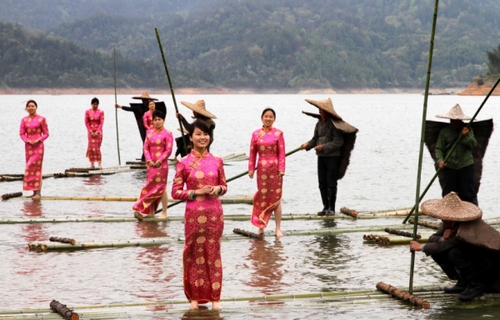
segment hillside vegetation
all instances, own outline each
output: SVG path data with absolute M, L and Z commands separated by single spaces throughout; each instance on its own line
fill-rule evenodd
M 44 29 L 47 35 L 30 33 L 29 41 L 23 42 L 23 51 L 18 56 L 9 45 L 10 57 L 30 58 L 36 41 L 57 41 L 64 52 L 59 59 L 51 59 L 56 53 L 36 51 L 39 56 L 36 60 L 51 66 L 44 69 L 34 69 L 20 63 L 21 59 L 14 61 L 16 72 L 0 70 L 1 79 L 8 86 L 26 86 L 26 77 L 33 78 L 32 86 L 69 84 L 56 79 L 71 78 L 73 86 L 86 86 L 93 82 L 104 86 L 112 84 L 112 53 L 114 46 L 120 55 L 120 86 L 165 86 L 165 76 L 154 28 L 158 28 L 175 87 L 198 87 L 253 88 L 259 90 L 295 90 L 304 88 L 337 89 L 362 88 L 423 88 L 426 75 L 430 35 L 435 1 L 427 0 L 272 0 L 200 0 L 192 2 L 165 1 L 166 6 L 161 6 L 162 1 L 150 0 L 150 6 L 130 0 L 100 1 L 32 0 L 33 8 L 42 3 L 52 2 L 57 10 L 47 16 L 51 23 L 38 27 L 31 23 L 30 28 Z M 433 87 L 450 87 L 465 86 L 474 77 L 485 73 L 488 69 L 486 52 L 496 48 L 500 40 L 500 1 L 440 0 L 431 79 Z M 10 20 L 24 25 L 25 15 L 16 20 L 15 15 L 10 13 Z M 23 10 L 12 1 L 8 1 L 18 14 Z M 72 42 L 64 44 L 52 36 L 62 37 Z M 2 32 L 2 41 L 13 42 L 15 37 L 5 37 Z M 0 56 L 5 60 L 6 52 L 0 47 Z M 45 62 L 44 57 L 56 61 Z M 63 78 L 58 72 L 66 72 Z

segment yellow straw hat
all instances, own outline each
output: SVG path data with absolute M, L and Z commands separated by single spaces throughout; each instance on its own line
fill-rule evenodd
M 335 118 L 340 119 L 338 120 L 343 120 L 341 116 L 339 114 L 338 115 L 334 109 L 333 104 L 330 98 L 327 99 L 318 101 L 307 99 L 304 100 L 318 108 L 323 110 L 331 115 Z
M 184 105 L 193 111 L 202 115 L 206 117 L 215 119 L 216 117 L 215 115 L 211 113 L 205 108 L 205 104 L 204 100 L 198 100 L 197 102 L 193 104 L 188 102 L 182 101 L 180 102 Z
M 459 104 L 454 105 L 447 114 L 436 115 L 437 118 L 444 118 L 454 120 L 469 120 L 472 118 L 469 116 L 465 115 L 462 109 Z
M 455 192 L 451 192 L 441 199 L 434 199 L 425 201 L 421 206 L 422 212 L 429 216 L 431 216 L 442 220 L 453 221 L 470 221 L 478 219 L 482 217 L 482 210 L 478 207 L 470 202 L 462 201 Z
M 155 98 L 149 96 L 148 92 L 144 92 L 140 95 L 142 96 L 136 96 L 131 98 L 134 99 L 142 99 L 153 100 L 157 100 L 159 99 Z

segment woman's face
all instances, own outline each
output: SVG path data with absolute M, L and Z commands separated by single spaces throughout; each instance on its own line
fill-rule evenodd
M 148 105 L 148 107 L 151 112 L 155 111 L 155 103 L 154 101 L 150 101 Z
M 37 106 L 36 107 L 35 103 L 31 102 L 26 106 L 26 111 L 30 114 L 28 115 L 32 115 L 36 114 Z
M 100 105 L 96 102 L 95 102 L 91 104 L 92 107 L 95 111 L 98 107 Z
M 275 120 L 275 117 L 272 111 L 268 110 L 263 115 L 261 119 L 264 126 L 268 128 L 272 127 L 273 124 Z
M 190 140 L 192 141 L 195 148 L 195 149 L 200 150 L 206 149 L 210 142 L 210 138 L 209 134 L 196 127 L 195 128 L 191 137 L 190 135 Z
M 159 130 L 160 129 L 164 126 L 164 119 L 161 118 L 157 116 L 155 116 L 153 120 L 153 124 L 155 128 L 155 129 Z

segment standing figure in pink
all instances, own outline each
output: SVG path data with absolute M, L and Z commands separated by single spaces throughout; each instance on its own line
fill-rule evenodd
M 151 130 L 155 128 L 153 122 L 153 114 L 155 111 L 156 106 L 154 101 L 152 100 L 151 99 L 148 103 L 148 106 L 149 110 L 143 114 L 143 122 L 146 132 L 146 134 Z
M 275 231 L 277 239 L 283 236 L 280 228 L 281 224 L 282 210 L 281 204 L 283 177 L 285 173 L 285 144 L 283 131 L 273 127 L 276 117 L 275 111 L 270 108 L 265 108 L 262 113 L 261 118 L 263 127 L 253 132 L 250 145 L 248 168 L 249 175 L 253 180 L 255 168 L 257 168 L 257 191 L 254 196 L 253 203 L 253 210 L 251 218 L 252 224 L 259 228 L 256 234 L 263 234 L 266 227 L 273 212 L 275 216 L 276 229 Z
M 132 209 L 136 211 L 135 216 L 141 221 L 144 213 L 148 217 L 154 217 L 159 203 L 162 202 L 162 212 L 159 218 L 163 219 L 167 219 L 167 211 L 168 197 L 166 190 L 169 166 L 168 165 L 168 157 L 171 155 L 173 146 L 173 136 L 171 132 L 164 128 L 165 113 L 156 110 L 153 115 L 153 120 L 154 128 L 147 133 L 144 145 L 144 152 L 147 168 L 147 177 L 146 185 L 142 188 L 140 196 L 137 202 L 133 205 Z
M 102 169 L 102 155 L 100 150 L 102 142 L 103 137 L 102 130 L 104 122 L 104 111 L 98 109 L 99 104 L 99 100 L 95 97 L 91 101 L 91 109 L 86 110 L 85 115 L 85 123 L 88 133 L 88 146 L 86 156 L 89 159 L 92 170 L 94 167 L 95 169 L 94 162 L 97 162 L 99 169 Z
M 212 309 L 220 310 L 220 300 L 222 287 L 223 271 L 220 252 L 224 221 L 222 205 L 219 197 L 227 192 L 227 187 L 222 158 L 216 157 L 207 151 L 211 139 L 209 126 L 203 120 L 194 120 L 189 132 L 190 140 L 193 144 L 193 148 L 191 152 L 177 163 L 175 176 L 172 187 L 172 198 L 187 201 L 185 209 L 185 243 L 183 253 L 183 279 L 185 295 L 191 304 L 191 309 L 198 309 L 198 303 L 212 302 Z
M 44 142 L 49 136 L 49 132 L 47 122 L 45 118 L 37 114 L 37 103 L 33 100 L 29 100 L 26 104 L 26 110 L 29 115 L 23 118 L 20 125 L 20 137 L 25 142 L 26 166 L 24 175 L 23 188 L 25 190 L 33 190 L 32 200 L 38 200 L 41 198 L 42 177 L 42 170 L 44 151 Z

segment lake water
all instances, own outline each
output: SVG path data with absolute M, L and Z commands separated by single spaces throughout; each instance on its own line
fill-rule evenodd
M 261 126 L 260 114 L 267 105 L 277 112 L 276 127 L 284 131 L 287 152 L 311 139 L 316 119 L 301 114 L 301 110 L 316 112 L 304 99 L 321 100 L 331 96 L 336 110 L 345 120 L 360 129 L 346 176 L 339 183 L 337 210 L 342 206 L 361 211 L 385 210 L 413 206 L 415 195 L 423 102 L 423 94 L 307 95 L 180 95 L 176 96 L 179 111 L 188 117 L 192 112 L 179 102 L 204 99 L 208 110 L 217 115 L 215 139 L 210 151 L 221 156 L 236 153 L 248 153 L 251 132 Z M 185 299 L 182 287 L 182 245 L 172 244 L 155 247 L 114 248 L 82 251 L 37 253 L 28 251 L 26 243 L 55 236 L 68 237 L 83 241 L 167 236 L 183 238 L 183 222 L 166 223 L 80 223 L 0 225 L 0 309 L 47 308 L 53 298 L 71 306 L 179 300 Z M 360 232 L 334 236 L 285 236 L 279 242 L 268 236 L 264 241 L 247 240 L 222 242 L 224 277 L 222 298 L 252 297 L 265 295 L 373 289 L 379 280 L 402 288 L 409 285 L 410 255 L 407 246 L 384 247 L 364 244 Z M 83 114 L 90 106 L 91 95 L 2 95 L 0 99 L 1 118 L 0 173 L 24 173 L 24 144 L 18 136 L 19 122 L 26 114 L 24 107 L 28 98 L 38 101 L 38 113 L 47 118 L 51 137 L 45 142 L 44 174 L 62 172 L 67 168 L 89 166 L 85 156 L 87 141 Z M 217 319 L 359 319 L 416 319 L 477 318 L 487 315 L 500 316 L 500 309 L 493 307 L 457 311 L 456 306 L 434 300 L 430 310 L 414 309 L 395 300 L 351 306 L 306 301 L 294 302 L 284 300 L 271 306 L 255 302 L 221 303 L 224 310 Z M 42 196 L 95 196 L 138 197 L 146 173 L 136 171 L 103 176 L 43 180 Z M 287 158 L 283 198 L 283 212 L 297 214 L 316 213 L 321 207 L 316 174 L 316 155 L 312 152 L 300 151 Z M 14 199 L 0 203 L 0 216 L 81 216 L 132 215 L 131 202 L 34 201 Z M 486 218 L 497 217 L 499 184 L 498 161 L 500 142 L 497 134 L 493 133 L 484 159 L 479 202 Z M 115 123 L 114 95 L 100 95 L 100 106 L 105 112 L 104 139 L 102 148 L 104 168 L 118 164 Z M 141 156 L 141 141 L 132 113 L 118 110 L 121 162 L 134 160 Z M 281 230 L 310 230 L 327 227 L 348 228 L 363 225 L 401 223 L 402 217 L 376 220 L 284 221 Z M 458 102 L 468 115 L 473 115 L 485 97 L 429 96 L 427 119 L 436 120 L 435 115 L 446 112 Z M 416 256 L 415 285 L 438 284 L 447 279 L 431 260 L 421 254 Z M 246 196 L 255 193 L 256 181 L 245 176 L 229 183 L 227 196 Z M 150 94 L 166 102 L 168 112 L 165 126 L 179 136 L 171 95 Z M 477 119 L 498 118 L 500 97 L 490 97 Z M 424 149 L 421 191 L 435 174 L 429 152 Z M 225 168 L 227 179 L 246 171 L 247 161 L 227 162 Z M 243 204 L 224 205 L 225 214 L 251 214 L 251 206 Z M 22 181 L 0 182 L 0 194 L 22 191 Z M 227 220 L 224 234 L 231 234 L 234 228 L 254 230 L 249 222 Z M 183 204 L 168 209 L 169 217 L 181 217 L 185 209 Z M 425 199 L 441 197 L 437 181 L 430 189 Z M 129 95 L 119 95 L 118 103 L 125 105 L 133 101 Z M 167 319 L 188 319 L 181 313 L 157 317 Z M 175 171 L 172 167 L 169 174 L 168 192 Z M 270 221 L 268 232 L 274 231 L 274 221 Z

